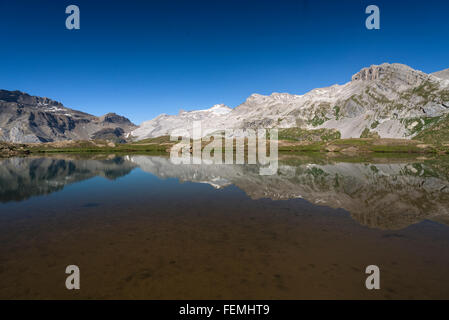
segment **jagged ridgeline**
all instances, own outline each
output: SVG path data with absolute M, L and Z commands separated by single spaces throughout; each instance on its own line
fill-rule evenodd
M 120 142 L 125 141 L 125 134 L 137 127 L 126 118 L 113 113 L 109 113 L 101 117 L 97 117 L 89 114 L 64 107 L 61 103 L 47 98 L 32 96 L 19 91 L 12 91 L 0 90 L 0 141 L 23 143 L 48 142 L 71 140 L 105 139 Z
M 353 138 L 371 138 L 420 139 L 432 143 L 444 143 L 449 136 L 449 69 L 429 75 L 401 64 L 383 64 L 363 69 L 352 77 L 351 81 L 343 85 L 334 85 L 330 87 L 313 90 L 303 95 L 296 95 L 284 93 L 274 93 L 269 96 L 253 94 L 243 103 L 234 109 L 221 105 L 216 105 L 210 109 L 187 112 L 182 111 L 177 115 L 161 115 L 152 120 L 145 122 L 130 134 L 137 140 L 168 135 L 175 129 L 183 128 L 190 131 L 194 121 L 202 120 L 203 129 L 221 129 L 278 128 L 289 129 L 280 132 L 281 136 L 290 140 L 321 140 Z

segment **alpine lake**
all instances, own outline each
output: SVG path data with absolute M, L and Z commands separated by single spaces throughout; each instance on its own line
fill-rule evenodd
M 277 174 L 261 176 L 257 165 L 176 165 L 166 156 L 99 154 L 70 154 L 36 155 L 0 159 L 0 299 L 449 299 L 449 158 L 444 156 L 376 155 L 352 157 L 304 153 L 280 156 Z M 68 265 L 77 265 L 80 271 L 80 290 L 67 290 L 65 285 Z M 368 290 L 365 285 L 368 265 L 377 265 L 380 271 L 380 290 Z

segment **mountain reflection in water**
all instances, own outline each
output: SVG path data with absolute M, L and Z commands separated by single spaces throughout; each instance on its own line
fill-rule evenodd
M 113 180 L 126 175 L 138 168 L 161 179 L 174 178 L 182 182 L 206 183 L 218 189 L 234 185 L 245 192 L 251 199 L 267 198 L 273 200 L 282 200 L 302 198 L 313 204 L 335 208 L 341 208 L 349 212 L 353 218 L 361 224 L 380 229 L 400 229 L 427 219 L 446 224 L 449 222 L 449 165 L 446 159 L 435 159 L 429 160 L 405 158 L 401 159 L 369 159 L 362 162 L 353 162 L 323 157 L 290 157 L 280 160 L 278 174 L 270 176 L 260 176 L 258 165 L 174 165 L 169 158 L 139 155 L 125 156 L 110 156 L 86 158 L 51 157 L 33 158 L 9 158 L 0 160 L 0 201 L 4 203 L 12 201 L 23 201 L 31 197 L 45 195 L 62 190 L 65 186 L 98 176 Z

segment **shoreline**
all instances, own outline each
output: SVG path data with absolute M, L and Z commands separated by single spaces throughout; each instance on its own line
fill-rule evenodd
M 279 140 L 278 152 L 281 154 L 291 154 L 314 153 L 342 154 L 357 157 L 363 154 L 419 154 L 445 155 L 449 154 L 449 144 L 427 144 L 416 140 L 394 139 L 356 138 L 352 139 L 338 139 L 326 142 L 320 141 L 307 141 Z M 179 142 L 169 140 L 169 137 L 160 137 L 148 139 L 142 141 L 119 144 L 109 141 L 99 141 L 95 140 L 81 141 L 68 141 L 33 144 L 20 143 L 0 142 L 0 157 L 5 158 L 23 155 L 38 154 L 79 153 L 131 154 L 156 154 L 160 155 L 169 154 L 172 147 Z M 245 152 L 248 146 L 245 143 Z

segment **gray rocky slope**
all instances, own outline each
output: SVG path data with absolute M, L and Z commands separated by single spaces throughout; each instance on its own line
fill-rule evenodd
M 449 69 L 446 69 L 441 71 L 433 73 L 431 74 L 439 78 L 449 80 Z
M 233 109 L 223 105 L 216 105 L 210 109 L 187 112 L 181 112 L 177 115 L 161 115 L 152 120 L 145 122 L 130 134 L 137 140 L 171 134 L 176 129 L 185 129 L 191 131 L 193 121 L 202 121 L 202 128 L 211 131 L 229 129 L 270 128 L 286 128 L 297 127 L 310 130 L 324 128 L 339 130 L 342 138 L 359 138 L 363 132 L 376 132 L 381 138 L 412 138 L 425 127 L 426 119 L 439 117 L 449 113 L 449 80 L 447 76 L 447 70 L 439 73 L 429 74 L 415 70 L 404 64 L 381 64 L 362 69 L 352 77 L 351 81 L 343 85 L 334 85 L 330 87 L 313 90 L 303 95 L 296 95 L 285 93 L 274 93 L 269 96 L 253 94 L 245 102 Z
M 64 107 L 61 103 L 47 98 L 32 96 L 19 91 L 14 91 L 0 90 L 0 141 L 27 143 L 72 140 L 77 140 L 100 139 L 105 138 L 115 140 L 121 140 L 126 133 L 136 128 L 127 118 L 111 113 L 98 117 L 85 113 Z

